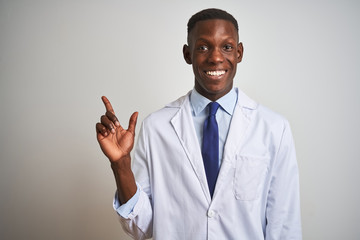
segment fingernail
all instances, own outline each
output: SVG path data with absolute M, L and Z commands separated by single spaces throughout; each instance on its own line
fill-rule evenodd
M 115 133 L 115 129 L 112 128 L 111 131 L 113 133 Z
M 120 125 L 121 124 L 117 121 L 116 120 L 115 124 L 118 128 Z

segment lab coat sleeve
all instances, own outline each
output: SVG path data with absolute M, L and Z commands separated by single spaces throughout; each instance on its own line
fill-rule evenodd
M 151 193 L 149 177 L 149 164 L 147 155 L 146 150 L 146 145 L 147 141 L 143 122 L 140 132 L 134 155 L 132 167 L 139 190 L 139 197 L 137 202 L 134 207 L 132 212 L 126 217 L 119 216 L 119 220 L 124 230 L 131 236 L 135 239 L 146 239 L 152 237 L 152 222 L 153 214 L 151 200 Z
M 118 193 L 116 190 L 113 202 L 113 207 L 116 212 L 121 216 L 125 218 L 127 218 L 129 215 L 133 210 L 139 198 L 140 193 L 139 186 L 137 186 L 137 190 L 134 196 L 125 203 L 124 204 L 120 204 L 120 202 L 118 198 Z
M 266 219 L 267 223 L 266 228 L 266 240 L 295 240 L 302 239 L 301 225 L 300 206 L 299 183 L 299 175 L 294 144 L 289 124 L 285 120 L 282 136 L 277 153 L 276 152 L 273 168 L 266 210 Z

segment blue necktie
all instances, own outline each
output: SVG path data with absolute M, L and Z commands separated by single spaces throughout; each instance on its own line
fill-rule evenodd
M 219 169 L 219 137 L 218 126 L 216 120 L 215 115 L 220 105 L 216 102 L 212 102 L 208 104 L 209 108 L 209 114 L 208 118 L 204 121 L 203 136 L 202 153 L 205 170 L 207 178 L 208 186 L 212 198 L 214 191 Z

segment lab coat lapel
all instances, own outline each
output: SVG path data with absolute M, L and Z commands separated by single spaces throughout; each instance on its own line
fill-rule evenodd
M 251 118 L 254 111 L 253 110 L 257 108 L 257 103 L 252 100 L 239 90 L 238 90 L 238 101 L 235 107 L 233 115 L 229 129 L 228 134 L 224 148 L 223 157 L 214 193 L 214 199 L 217 193 L 221 187 L 227 177 L 229 177 L 229 171 L 234 165 L 238 154 L 241 150 L 243 144 L 244 136 L 251 122 Z
M 188 93 L 185 97 L 182 102 L 178 101 L 177 102 L 179 105 L 179 110 L 170 121 L 187 156 L 196 175 L 201 185 L 204 194 L 209 203 L 211 200 L 207 182 L 200 148 L 197 138 L 191 113 L 191 108 Z

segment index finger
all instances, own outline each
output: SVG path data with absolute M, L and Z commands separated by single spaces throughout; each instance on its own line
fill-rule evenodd
M 115 113 L 109 100 L 104 96 L 102 96 L 102 100 L 105 106 L 106 110 L 112 112 L 114 115 Z

